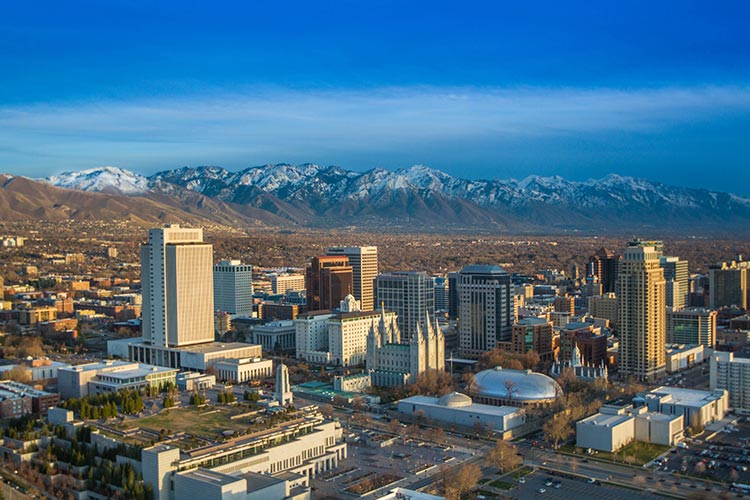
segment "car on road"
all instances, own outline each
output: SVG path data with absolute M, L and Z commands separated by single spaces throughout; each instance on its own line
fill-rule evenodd
M 540 488 L 536 491 L 539 493 L 546 493 L 547 490 L 544 488 Z
M 525 484 L 526 481 L 524 477 L 520 477 L 522 478 L 519 478 L 518 482 L 520 483 L 518 484 Z
M 593 478 L 589 478 L 587 481 L 588 484 L 593 484 L 597 481 Z

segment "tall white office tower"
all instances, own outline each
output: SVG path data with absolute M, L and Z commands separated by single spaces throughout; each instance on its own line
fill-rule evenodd
M 252 266 L 244 264 L 239 260 L 223 260 L 213 267 L 214 299 L 214 306 L 216 310 L 222 311 L 234 316 L 252 316 Z
M 659 248 L 650 242 L 632 241 L 627 247 L 620 265 L 616 286 L 619 340 L 619 372 L 623 375 L 631 375 L 640 380 L 654 382 L 666 374 L 666 324 L 665 281 L 663 271 L 660 265 L 660 255 Z
M 214 341 L 213 258 L 212 245 L 203 243 L 202 228 L 181 228 L 177 225 L 168 225 L 164 227 L 149 230 L 148 244 L 141 246 L 142 282 L 142 326 L 144 338 L 154 346 L 165 347 L 177 347 Z
M 293 403 L 293 394 L 290 386 L 288 369 L 284 363 L 280 363 L 277 369 L 276 376 L 276 385 L 274 399 L 282 406 L 287 406 Z
M 372 311 L 374 308 L 374 298 L 373 294 L 374 282 L 378 273 L 378 254 L 376 246 L 362 246 L 360 247 L 330 247 L 326 249 L 326 256 L 347 256 L 353 272 L 353 296 L 360 302 L 362 311 Z

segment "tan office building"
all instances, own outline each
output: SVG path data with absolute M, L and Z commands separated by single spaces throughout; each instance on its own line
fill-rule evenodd
M 619 268 L 619 273 L 616 285 L 616 293 L 618 300 L 618 327 L 620 343 L 619 371 L 624 376 L 633 376 L 640 380 L 654 381 L 664 376 L 666 372 L 666 360 L 665 356 L 666 334 L 665 280 L 660 263 L 660 253 L 656 244 L 649 242 L 634 241 L 628 244 Z

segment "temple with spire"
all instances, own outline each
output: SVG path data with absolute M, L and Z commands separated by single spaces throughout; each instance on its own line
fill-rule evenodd
M 401 343 L 401 334 L 395 319 L 386 317 L 385 309 L 381 306 L 381 316 L 377 322 L 373 321 L 367 339 L 366 369 L 370 375 L 372 385 L 389 387 L 415 383 L 419 375 L 430 369 L 444 371 L 445 367 L 444 336 L 435 318 L 431 320 L 428 314 L 416 325 L 416 333 L 408 343 Z
M 563 371 L 567 368 L 571 368 L 578 379 L 589 381 L 593 381 L 602 378 L 606 380 L 608 377 L 608 369 L 603 360 L 600 365 L 584 364 L 582 355 L 578 347 L 577 342 L 573 341 L 573 352 L 570 360 L 561 360 L 556 356 L 555 361 L 550 370 L 550 374 L 553 378 L 557 378 L 562 375 Z

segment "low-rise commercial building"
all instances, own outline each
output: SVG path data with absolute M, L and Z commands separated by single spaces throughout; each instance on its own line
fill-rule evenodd
M 708 391 L 666 386 L 662 386 L 647 392 L 640 393 L 633 401 L 637 403 L 644 403 L 650 411 L 668 415 L 683 415 L 683 423 L 685 427 L 701 428 L 715 421 L 722 419 L 729 410 L 729 395 L 727 390 L 720 389 Z
M 666 414 L 651 412 L 644 406 L 636 408 L 629 404 L 625 405 L 612 404 L 601 406 L 599 413 L 578 421 L 576 425 L 576 445 L 582 448 L 610 452 L 615 452 L 633 441 L 673 446 L 684 438 L 683 415 Z
M 141 336 L 140 338 L 128 338 L 108 341 L 108 353 L 115 357 L 152 365 L 188 370 L 193 370 L 202 372 L 211 367 L 218 361 L 235 358 L 253 358 L 262 356 L 262 347 L 259 345 L 236 342 L 232 343 L 210 342 L 178 347 L 163 347 L 150 344 Z
M 227 359 L 215 363 L 214 367 L 219 380 L 225 380 L 234 383 L 244 383 L 253 380 L 258 380 L 272 376 L 273 372 L 273 362 L 271 359 L 253 358 L 244 358 L 242 359 Z
M 262 346 L 263 351 L 268 352 L 276 352 L 280 351 L 289 352 L 293 352 L 296 346 L 295 335 L 295 326 L 292 320 L 270 322 L 264 325 L 260 325 L 252 327 L 252 337 L 254 342 Z
M 113 360 L 107 360 L 102 362 L 79 365 L 58 369 L 58 386 L 60 394 L 63 398 L 78 398 L 106 392 L 115 392 L 127 389 L 138 389 L 148 386 L 159 388 L 168 383 L 175 385 L 177 369 Z
M 399 401 L 397 405 L 398 411 L 405 414 L 412 415 L 418 412 L 422 412 L 426 418 L 450 424 L 471 428 L 479 424 L 491 430 L 503 433 L 522 425 L 526 422 L 526 412 L 521 408 L 509 406 L 493 406 L 481 404 L 475 404 L 469 396 L 460 393 L 454 392 L 438 398 L 425 396 L 413 396 Z
M 684 370 L 704 361 L 705 349 L 704 345 L 687 345 L 682 344 L 678 345 L 666 345 L 666 368 L 668 373 L 673 373 Z
M 603 405 L 598 413 L 577 422 L 576 427 L 576 445 L 580 448 L 611 452 L 616 451 L 628 444 L 634 439 L 635 431 L 635 425 L 634 418 L 627 412 L 628 408 L 608 405 Z

